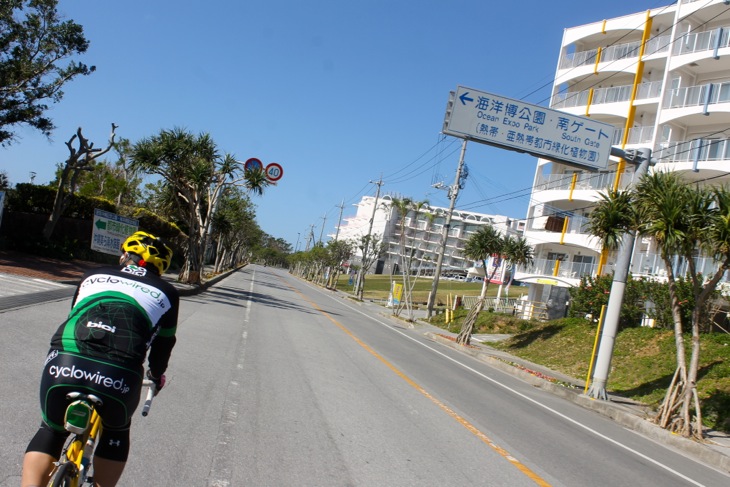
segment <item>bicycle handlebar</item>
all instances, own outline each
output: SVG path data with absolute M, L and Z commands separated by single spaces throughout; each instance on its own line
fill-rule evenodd
M 146 417 L 149 413 L 151 407 L 152 401 L 156 393 L 156 386 L 154 382 L 150 380 L 145 379 L 142 383 L 143 386 L 147 386 L 148 390 L 146 398 L 141 411 L 142 416 Z

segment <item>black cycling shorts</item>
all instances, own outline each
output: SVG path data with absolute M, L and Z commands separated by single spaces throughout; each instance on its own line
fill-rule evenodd
M 101 457 L 111 459 L 126 459 L 131 418 L 138 405 L 142 387 L 143 371 L 141 366 L 138 370 L 72 353 L 55 350 L 51 350 L 46 360 L 41 380 L 40 391 L 41 410 L 44 424 L 58 435 L 65 436 L 64 419 L 66 408 L 70 401 L 66 398 L 66 394 L 74 391 L 93 394 L 100 398 L 104 403 L 96 408 L 102 419 L 103 428 L 97 453 Z M 55 452 L 57 443 L 38 448 L 34 451 L 43 451 L 57 458 L 61 451 Z M 117 452 L 107 452 L 109 446 L 122 448 Z
M 40 394 L 43 423 L 31 442 L 26 451 L 40 451 L 58 459 L 65 439 L 68 434 L 64 428 L 64 418 L 69 401 L 65 396 L 70 392 L 81 392 L 87 394 L 93 394 L 104 402 L 97 409 L 103 426 L 96 451 L 96 455 L 102 458 L 125 462 L 129 453 L 129 429 L 132 422 L 132 415 L 137 407 L 142 389 L 142 366 L 135 370 L 131 368 L 68 352 L 50 350 L 43 371 Z
M 131 418 L 139 402 L 142 387 L 143 373 L 142 366 L 138 370 L 64 351 L 51 350 L 46 360 L 41 380 L 40 391 L 41 409 L 44 421 L 55 430 L 63 431 L 65 410 L 69 402 L 66 398 L 66 394 L 73 391 L 94 394 L 102 400 L 103 404 L 97 408 L 104 426 L 113 429 L 128 427 L 131 422 Z

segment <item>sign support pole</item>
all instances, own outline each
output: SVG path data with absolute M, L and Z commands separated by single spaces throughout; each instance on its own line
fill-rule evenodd
M 618 330 L 619 319 L 635 241 L 635 232 L 629 232 L 624 234 L 618 256 L 606 311 L 605 320 L 603 324 L 593 380 L 588 391 L 588 396 L 595 399 L 608 400 L 606 386 L 616 337 Z M 622 155 L 626 158 L 631 158 L 638 166 L 633 177 L 637 180 L 647 173 L 651 158 L 651 149 L 640 149 L 636 152 Z

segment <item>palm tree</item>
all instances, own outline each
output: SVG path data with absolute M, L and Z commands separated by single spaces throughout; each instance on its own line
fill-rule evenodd
M 610 190 L 605 193 L 600 193 L 598 206 L 592 210 L 588 218 L 587 232 L 599 238 L 602 247 L 601 262 L 605 260 L 609 252 L 618 250 L 621 245 L 623 237 L 627 231 L 636 227 L 636 214 L 632 205 L 633 193 L 628 191 L 616 191 Z
M 661 426 L 685 436 L 702 437 L 701 411 L 697 388 L 700 346 L 700 326 L 706 318 L 707 303 L 730 264 L 730 193 L 727 188 L 698 188 L 688 184 L 675 173 L 659 172 L 643 177 L 630 194 L 610 193 L 604 196 L 590 216 L 590 232 L 601 238 L 606 246 L 619 242 L 623 233 L 634 229 L 641 235 L 653 238 L 666 268 L 675 336 L 677 368 L 655 420 Z M 692 282 L 694 306 L 691 321 L 692 340 L 690 362 L 687 366 L 685 339 L 677 287 L 677 270 L 674 259 L 681 256 L 689 265 L 688 277 Z M 715 259 L 717 266 L 713 274 L 705 277 L 697 271 L 695 261 L 697 250 Z M 694 411 L 695 425 L 691 422 Z
M 172 190 L 177 204 L 187 226 L 188 242 L 184 265 L 180 275 L 180 281 L 197 285 L 201 282 L 204 259 L 204 253 L 211 223 L 220 198 L 227 187 L 242 186 L 250 192 L 260 195 L 269 183 L 263 170 L 244 171 L 243 165 L 230 154 L 221 155 L 215 143 L 209 134 L 194 135 L 180 128 L 169 130 L 162 130 L 158 135 L 143 139 L 135 144 L 132 151 L 130 169 L 161 176 L 165 182 Z
M 699 328 L 705 317 L 707 301 L 730 263 L 729 243 L 728 195 L 725 189 L 697 188 L 687 184 L 674 173 L 656 173 L 642 179 L 636 189 L 636 201 L 643 218 L 638 228 L 642 234 L 650 236 L 655 240 L 666 268 L 675 334 L 677 369 L 656 419 L 659 424 L 684 436 L 702 437 L 701 410 L 696 386 L 699 364 L 700 342 Z M 693 283 L 694 308 L 692 314 L 692 349 L 689 367 L 686 362 L 684 336 L 676 280 L 675 256 L 683 256 L 689 265 L 688 273 Z M 696 249 L 702 249 L 720 262 L 718 270 L 707 280 L 697 272 L 694 260 Z M 692 426 L 692 409 L 695 413 L 696 425 Z
M 504 251 L 505 259 L 512 264 L 512 268 L 513 270 L 510 276 L 510 285 L 514 279 L 515 269 L 519 266 L 523 266 L 531 264 L 533 261 L 533 247 L 530 246 L 524 237 L 517 237 L 507 236 L 505 240 Z
M 502 255 L 505 248 L 505 241 L 496 229 L 490 225 L 485 225 L 469 238 L 465 244 L 464 253 L 465 256 L 476 261 L 481 261 L 485 276 L 482 286 L 480 297 L 465 319 L 456 340 L 458 344 L 467 345 L 470 343 L 470 338 L 478 315 L 483 309 L 486 299 L 486 294 L 489 283 L 498 269 L 495 267 L 489 276 L 487 270 L 487 261 L 493 254 Z

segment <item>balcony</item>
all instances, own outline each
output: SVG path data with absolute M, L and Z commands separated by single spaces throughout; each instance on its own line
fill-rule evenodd
M 660 255 L 655 253 L 638 253 L 633 256 L 630 270 L 635 278 L 639 276 L 658 278 L 662 280 L 667 278 L 667 271 L 663 261 Z M 707 279 L 711 278 L 719 268 L 719 263 L 712 258 L 708 257 L 696 257 L 692 259 L 698 272 Z M 675 256 L 673 259 L 673 265 L 676 276 L 685 276 L 689 269 L 689 264 L 687 260 L 681 257 Z M 727 271 L 720 282 L 726 284 L 730 281 L 730 277 Z
M 532 264 L 518 267 L 515 274 L 515 279 L 521 281 L 543 277 L 548 278 L 552 277 L 561 279 L 565 283 L 576 287 L 580 282 L 580 278 L 585 275 L 592 276 L 596 275 L 598 268 L 598 263 L 573 262 L 563 261 L 562 260 L 556 276 L 554 272 L 556 264 L 556 260 L 552 259 L 535 259 Z M 603 273 L 610 273 L 614 271 L 614 264 L 603 266 Z
M 602 50 L 600 62 L 611 62 L 620 60 L 637 58 L 641 47 L 641 40 L 612 46 Z M 570 69 L 582 66 L 592 66 L 596 63 L 597 49 L 565 54 L 560 58 L 559 69 Z M 652 38 L 648 41 L 645 47 L 645 55 L 647 56 L 668 51 L 668 47 L 671 43 L 671 36 L 660 36 Z
M 661 163 L 674 164 L 683 164 L 688 166 L 686 169 L 691 165 L 692 170 L 699 170 L 702 163 L 702 169 L 716 169 L 725 172 L 727 171 L 727 162 L 730 161 L 730 139 L 696 139 L 686 142 L 672 143 L 656 152 L 655 156 Z M 676 170 L 683 168 L 673 168 Z
M 603 88 L 597 88 L 593 90 L 593 98 L 590 106 L 613 103 L 625 102 L 630 101 L 633 85 L 624 85 L 620 86 Z M 552 103 L 550 108 L 561 109 L 586 106 L 588 103 L 590 90 L 584 90 L 579 92 L 567 92 L 554 94 Z M 644 82 L 639 85 L 637 92 L 636 100 L 646 100 L 659 97 L 661 92 L 661 81 Z
M 674 42 L 673 55 L 682 55 L 719 49 L 730 46 L 730 26 L 725 26 L 707 32 L 689 33 L 685 34 Z
M 669 109 L 698 106 L 707 106 L 720 103 L 726 103 L 730 102 L 730 82 L 721 82 L 681 88 L 671 90 L 668 98 L 663 107 Z
M 575 190 L 581 190 L 602 191 L 613 187 L 616 175 L 616 172 L 599 172 L 595 173 L 583 172 L 579 172 L 577 175 Z M 556 173 L 557 174 L 539 175 L 535 188 L 536 191 L 569 191 L 572 183 L 572 174 Z M 633 176 L 633 172 L 623 172 L 618 188 L 624 189 L 631 183 Z M 565 195 L 556 195 L 556 199 L 567 199 L 567 194 Z

